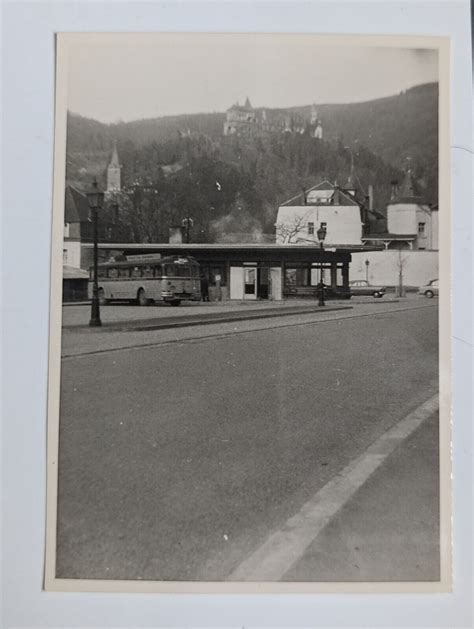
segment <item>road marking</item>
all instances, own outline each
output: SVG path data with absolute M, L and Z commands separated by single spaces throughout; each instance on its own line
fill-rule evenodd
M 399 445 L 439 408 L 439 396 L 436 394 L 382 435 L 359 457 L 354 460 L 313 496 L 295 515 L 291 517 L 281 529 L 270 535 L 266 541 L 228 576 L 227 581 L 261 582 L 280 581 L 295 562 L 301 558 L 308 547 L 333 517 L 352 497 L 375 471 Z
M 277 322 L 276 325 L 270 325 L 253 329 L 240 330 L 236 329 L 229 331 L 217 333 L 151 342 L 100 349 L 88 350 L 70 354 L 62 354 L 61 360 L 67 360 L 112 352 L 129 351 L 133 351 L 143 349 L 149 349 L 178 343 L 182 344 L 187 343 L 196 343 L 210 340 L 230 337 L 238 335 L 277 329 L 310 325 L 315 325 L 343 320 L 367 317 L 379 317 L 387 314 L 417 310 L 427 308 L 432 308 L 436 305 L 430 303 L 421 305 L 392 309 L 381 312 L 359 313 L 348 315 L 341 313 L 336 317 L 298 322 L 286 323 Z M 295 316 L 313 316 L 310 314 L 305 315 L 292 315 Z M 244 323 L 252 320 L 243 320 L 242 323 Z M 153 332 L 159 332 L 159 330 L 153 330 Z M 315 314 L 325 314 L 316 312 Z M 181 331 L 186 328 L 180 328 Z M 144 332 L 136 332 L 141 334 Z

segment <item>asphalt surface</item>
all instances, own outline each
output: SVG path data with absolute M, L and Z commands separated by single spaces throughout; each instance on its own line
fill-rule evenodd
M 408 299 L 395 302 L 383 302 L 376 299 L 362 303 L 351 303 L 351 308 L 334 311 L 329 308 L 319 308 L 315 306 L 310 312 L 294 314 L 293 307 L 287 307 L 283 301 L 280 309 L 284 315 L 267 319 L 244 318 L 238 321 L 220 321 L 210 325 L 176 326 L 166 329 L 150 329 L 146 327 L 155 317 L 156 308 L 128 308 L 120 307 L 110 315 L 112 326 L 106 330 L 107 326 L 97 328 L 81 325 L 67 325 L 62 329 L 61 350 L 62 358 L 71 358 L 75 356 L 124 349 L 183 342 L 228 335 L 233 335 L 272 328 L 293 327 L 312 323 L 352 318 L 362 316 L 372 316 L 376 313 L 383 313 L 414 309 L 436 307 L 436 303 L 423 299 Z M 225 312 L 237 311 L 248 311 L 248 307 L 233 304 L 225 307 Z M 64 308 L 65 314 L 73 313 L 73 319 L 79 314 L 84 317 L 84 311 L 75 314 L 73 308 Z M 174 309 L 177 324 L 182 318 L 186 318 L 179 309 Z M 144 329 L 133 329 L 134 322 L 144 323 Z M 127 330 L 115 327 L 115 323 L 131 327 Z M 63 323 L 67 324 L 72 319 L 68 316 L 63 318 Z M 142 313 L 136 311 L 148 311 L 145 320 Z M 208 313 L 216 312 L 221 307 L 217 307 Z M 262 306 L 261 310 L 265 312 L 268 306 Z M 161 309 L 165 313 L 173 309 Z
M 415 408 L 437 389 L 437 308 L 424 308 L 296 326 L 264 329 L 186 342 L 78 356 L 65 360 L 62 367 L 60 438 L 57 577 L 174 580 L 223 580 L 273 529 L 277 528 L 313 494 L 386 430 Z
M 399 581 L 438 581 L 440 576 L 439 481 L 438 469 L 439 449 L 438 429 L 439 416 L 436 412 L 409 437 L 368 480 L 330 522 L 302 556 L 283 577 L 284 581 L 314 581 L 322 582 L 367 581 L 376 582 Z

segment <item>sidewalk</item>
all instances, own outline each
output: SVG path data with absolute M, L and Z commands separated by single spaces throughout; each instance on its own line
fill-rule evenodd
M 103 324 L 119 322 L 124 323 L 136 321 L 146 321 L 156 319 L 170 319 L 177 320 L 183 317 L 195 316 L 204 317 L 208 315 L 214 316 L 221 313 L 228 315 L 232 313 L 248 313 L 253 311 L 282 310 L 290 310 L 301 307 L 317 309 L 317 301 L 310 300 L 284 301 L 229 301 L 220 302 L 184 302 L 178 307 L 174 307 L 164 304 L 151 304 L 144 307 L 128 304 L 114 304 L 102 306 L 100 310 Z M 63 327 L 87 325 L 90 317 L 90 304 L 81 304 L 67 305 L 63 304 Z M 335 305 L 350 305 L 350 302 L 336 302 L 332 301 L 327 303 L 327 307 Z
M 353 306 L 330 304 L 320 308 L 316 303 L 307 305 L 279 306 L 271 306 L 255 308 L 239 307 L 211 310 L 203 308 L 185 312 L 181 312 L 175 315 L 168 310 L 169 316 L 163 316 L 164 311 L 159 312 L 161 316 L 142 319 L 119 320 L 105 322 L 103 329 L 109 331 L 141 331 L 167 329 L 201 325 L 209 325 L 215 323 L 224 323 L 301 314 L 313 314 L 317 312 L 330 312 L 344 310 L 351 310 Z M 90 327 L 86 324 L 64 325 L 64 329 L 81 327 L 86 328 Z
M 438 581 L 440 572 L 439 559 L 439 482 L 438 413 L 435 413 L 421 424 L 382 464 L 330 521 L 283 577 L 281 581 L 318 581 L 322 582 L 339 581 Z
M 261 311 L 273 310 L 285 312 L 294 311 L 298 309 L 313 310 L 317 311 L 319 309 L 317 300 L 301 299 L 277 301 L 240 301 L 208 302 L 183 302 L 179 307 L 175 308 L 162 304 L 153 304 L 143 307 L 127 304 L 114 304 L 101 307 L 101 319 L 104 324 L 119 322 L 143 321 L 153 319 L 178 319 L 182 317 L 212 315 L 219 313 L 249 313 L 256 310 Z M 354 297 L 350 300 L 327 300 L 325 308 L 351 307 L 355 305 L 363 305 L 371 308 L 375 311 L 382 310 L 384 305 L 398 303 L 413 303 L 413 298 L 403 299 L 404 300 L 390 298 L 376 299 L 372 297 Z M 90 316 L 90 303 L 79 303 L 62 304 L 62 311 L 63 327 L 68 328 L 75 326 L 87 326 Z

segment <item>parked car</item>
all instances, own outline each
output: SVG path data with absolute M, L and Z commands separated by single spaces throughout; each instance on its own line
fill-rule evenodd
M 439 279 L 434 279 L 430 281 L 425 285 L 419 287 L 418 294 L 423 295 L 428 298 L 432 298 L 439 295 Z
M 365 295 L 372 296 L 378 298 L 383 297 L 386 291 L 386 287 L 370 285 L 366 280 L 354 280 L 349 282 L 349 287 L 352 295 L 358 296 L 359 295 Z

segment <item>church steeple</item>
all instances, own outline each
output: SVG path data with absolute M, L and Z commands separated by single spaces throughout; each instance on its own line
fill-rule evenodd
M 111 158 L 107 170 L 107 192 L 118 191 L 121 189 L 121 166 L 119 160 L 116 142 L 114 142 L 114 145 Z
M 115 141 L 114 144 L 111 160 L 109 166 L 118 167 L 120 167 L 120 165 L 118 156 L 117 145 Z

